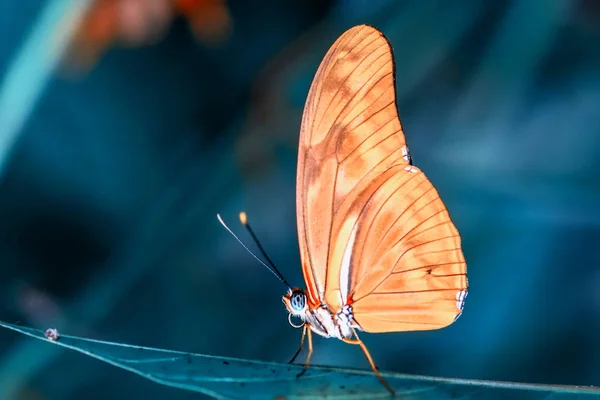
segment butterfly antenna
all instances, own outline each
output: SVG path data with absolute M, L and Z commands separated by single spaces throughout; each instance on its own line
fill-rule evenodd
M 268 264 L 263 261 L 244 244 L 238 237 L 225 223 L 220 215 L 221 214 L 217 214 L 217 218 L 222 225 L 244 248 L 249 253 L 260 263 L 265 267 L 272 273 L 290 290 L 292 290 L 291 286 L 288 283 L 279 271 L 271 260 L 267 255 L 254 233 L 250 227 L 247 222 L 247 217 L 245 213 L 241 211 L 240 216 L 240 220 L 250 233 L 260 250 L 262 255 L 265 257 L 268 262 Z
M 248 222 L 247 216 L 245 212 L 240 212 L 239 217 L 240 221 L 244 226 L 247 230 L 255 242 L 259 249 L 261 253 L 267 261 L 279 274 L 281 276 L 274 263 L 269 257 Z

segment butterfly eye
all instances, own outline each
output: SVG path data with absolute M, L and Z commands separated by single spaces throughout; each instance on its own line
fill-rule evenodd
M 300 291 L 294 291 L 291 296 L 290 299 L 290 304 L 292 311 L 297 312 L 301 312 L 305 309 L 306 305 L 306 296 L 304 292 Z

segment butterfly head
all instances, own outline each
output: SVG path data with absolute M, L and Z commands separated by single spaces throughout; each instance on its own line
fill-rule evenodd
M 307 302 L 307 297 L 305 291 L 297 288 L 288 291 L 284 296 L 283 301 L 290 314 L 304 319 L 308 307 Z

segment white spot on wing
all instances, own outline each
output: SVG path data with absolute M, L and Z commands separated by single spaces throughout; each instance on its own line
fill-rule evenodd
M 349 281 L 350 267 L 354 245 L 356 238 L 357 228 L 356 230 L 356 226 L 352 231 L 348 242 L 343 256 L 342 263 L 340 271 L 340 290 L 342 298 L 342 302 L 344 305 L 348 297 L 349 289 Z
M 408 152 L 408 148 L 405 144 L 401 149 L 402 155 L 405 161 L 408 162 L 409 162 L 410 158 L 409 151 Z
M 405 167 L 404 170 L 411 173 L 416 173 L 418 172 L 418 168 L 415 167 L 411 165 L 409 165 Z
M 458 292 L 456 296 L 457 303 L 456 304 L 457 309 L 462 312 L 464 305 L 466 297 L 467 297 L 468 292 L 466 289 Z

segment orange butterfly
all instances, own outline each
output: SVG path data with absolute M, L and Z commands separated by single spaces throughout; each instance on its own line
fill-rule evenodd
M 396 108 L 393 53 L 390 44 L 381 32 L 371 26 L 359 25 L 345 32 L 333 45 L 325 56 L 314 78 L 304 110 L 300 136 L 296 193 L 298 231 L 302 268 L 307 290 L 290 287 L 260 246 L 243 212 L 240 217 L 269 263 L 265 265 L 289 288 L 283 299 L 291 317 L 300 317 L 303 329 L 300 346 L 292 361 L 299 353 L 307 335 L 309 350 L 303 374 L 309 364 L 312 351 L 311 332 L 360 346 L 377 376 L 389 391 L 394 392 L 379 373 L 366 347 L 356 331 L 379 332 L 430 330 L 447 327 L 461 315 L 468 288 L 465 260 L 461 248 L 460 236 L 435 188 L 420 169 L 413 166 Z

